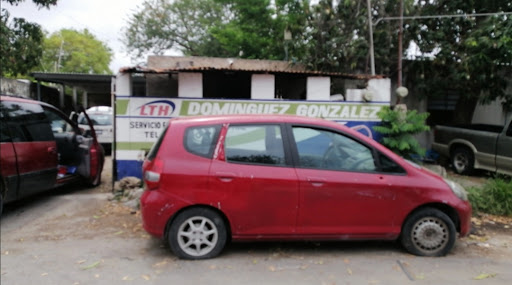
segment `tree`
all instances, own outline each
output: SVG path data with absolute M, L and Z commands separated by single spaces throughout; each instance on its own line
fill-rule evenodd
M 146 0 L 139 9 L 139 11 L 133 14 L 128 21 L 128 27 L 125 29 L 123 41 L 133 58 L 140 58 L 144 55 L 149 53 L 161 55 L 170 50 L 179 50 L 188 55 L 206 55 L 223 52 L 217 50 L 219 45 L 211 36 L 208 32 L 211 27 L 220 23 L 226 17 L 222 7 L 212 0 L 178 0 L 174 1 L 166 0 Z
M 444 1 L 434 0 L 432 1 L 420 1 L 415 14 L 422 15 L 452 14 L 459 15 L 478 13 L 498 13 L 494 16 L 478 17 L 441 18 L 418 21 L 411 21 L 409 30 L 417 36 L 413 39 L 418 45 L 421 51 L 425 53 L 435 53 L 434 57 L 413 63 L 414 77 L 421 93 L 430 96 L 441 96 L 449 90 L 457 92 L 460 96 L 457 108 L 455 122 L 460 123 L 466 123 L 471 120 L 475 104 L 479 101 L 486 103 L 499 98 L 504 99 L 504 105 L 512 108 L 512 92 L 506 92 L 507 82 L 511 78 L 512 48 L 512 15 L 500 15 L 499 12 L 512 11 L 512 3 L 507 0 L 483 1 Z
M 82 31 L 78 31 L 71 29 L 63 29 L 48 36 L 44 41 L 44 50 L 40 66 L 43 72 L 62 72 L 106 74 L 111 74 L 109 65 L 113 55 L 111 50 L 107 45 L 100 41 L 86 29 Z
M 309 6 L 309 0 L 278 0 L 274 1 L 266 0 L 178 0 L 174 1 L 166 0 L 146 0 L 135 14 L 131 16 L 124 34 L 124 42 L 129 52 L 136 58 L 148 53 L 160 55 L 175 48 L 186 55 L 199 56 L 232 57 L 271 59 L 285 59 L 285 43 L 283 36 L 286 29 L 291 32 L 295 40 L 287 47 L 292 55 L 301 56 L 300 44 L 294 44 L 303 42 L 302 36 L 306 25 L 306 16 L 305 12 Z
M 211 33 L 232 56 L 238 56 L 243 58 L 258 59 L 265 59 L 282 60 L 286 57 L 285 48 L 289 50 L 291 57 L 296 58 L 301 58 L 303 53 L 304 34 L 307 24 L 307 15 L 309 12 L 309 1 L 301 0 L 279 0 L 275 1 L 265 0 L 215 0 L 229 8 L 233 15 L 229 22 L 216 26 L 211 29 Z M 285 30 L 289 32 L 292 38 L 289 40 L 284 40 L 284 36 Z
M 313 7 L 309 20 L 307 47 L 307 55 L 302 61 L 315 70 L 351 73 L 370 73 L 368 8 L 366 0 L 347 0 L 343 1 L 321 0 Z M 398 36 L 399 22 L 381 21 L 378 25 L 374 25 L 373 29 L 376 69 L 376 73 L 385 75 L 390 77 L 396 75 L 398 54 Z M 399 9 L 399 0 L 373 0 L 372 5 L 372 24 L 376 22 L 378 18 L 396 16 Z M 412 10 L 413 0 L 404 0 L 405 10 Z M 411 39 L 411 35 L 405 29 L 403 42 L 406 43 Z
M 2 7 L 0 21 L 0 76 L 10 76 L 15 77 L 19 75 L 25 75 L 33 68 L 38 65 L 40 57 L 42 53 L 42 43 L 44 36 L 40 26 L 37 24 L 28 22 L 21 18 L 16 18 L 10 19 L 10 15 L 6 9 Z M 57 0 L 32 0 L 39 8 L 48 8 L 57 4 Z M 2 3 L 5 2 L 11 5 L 16 5 L 25 0 L 2 0 Z

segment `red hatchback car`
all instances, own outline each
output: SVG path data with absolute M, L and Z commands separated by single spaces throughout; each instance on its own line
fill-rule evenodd
M 464 188 L 454 182 L 444 179 L 401 158 L 373 140 L 335 122 L 296 116 L 235 116 L 192 117 L 172 119 L 144 162 L 145 191 L 141 198 L 143 226 L 150 234 L 167 240 L 171 249 L 179 258 L 200 259 L 215 257 L 222 251 L 227 241 L 270 240 L 399 240 L 410 253 L 425 256 L 441 256 L 447 254 L 454 245 L 457 233 L 463 236 L 469 233 L 471 210 Z

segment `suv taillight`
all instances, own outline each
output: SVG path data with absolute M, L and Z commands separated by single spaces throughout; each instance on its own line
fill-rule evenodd
M 144 166 L 144 180 L 147 187 L 147 190 L 154 190 L 158 188 L 159 186 L 160 179 L 163 168 L 163 161 L 157 158 L 156 158 L 152 161 L 147 161 L 147 164 L 145 168 Z

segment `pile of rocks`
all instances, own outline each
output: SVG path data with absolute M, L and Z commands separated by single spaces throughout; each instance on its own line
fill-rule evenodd
M 140 208 L 140 198 L 143 192 L 142 183 L 141 179 L 134 177 L 125 177 L 119 181 L 115 181 L 113 192 L 109 198 L 110 201 L 116 200 L 123 203 L 127 206 L 137 210 Z

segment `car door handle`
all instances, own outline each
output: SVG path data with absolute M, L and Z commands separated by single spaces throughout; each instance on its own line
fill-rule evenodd
M 57 154 L 57 150 L 56 147 L 48 147 L 47 152 L 51 154 Z
M 307 180 L 310 183 L 314 186 L 316 187 L 320 187 L 324 185 L 326 181 L 327 180 L 323 178 L 313 177 L 308 177 Z
M 233 173 L 227 172 L 217 172 L 216 175 L 218 178 L 220 180 L 224 182 L 230 182 L 237 176 Z

